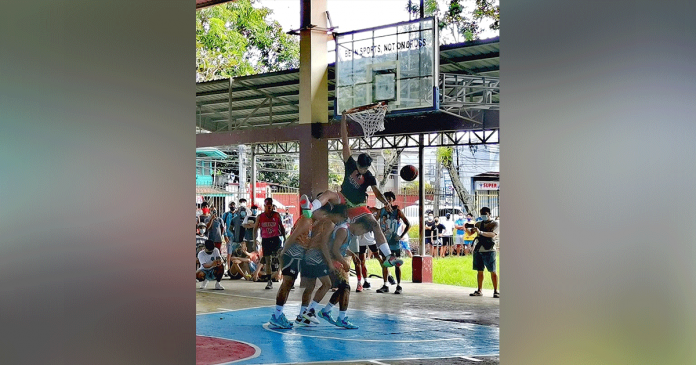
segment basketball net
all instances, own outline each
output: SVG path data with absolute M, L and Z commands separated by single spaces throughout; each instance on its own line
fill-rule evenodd
M 384 124 L 384 120 L 388 107 L 385 103 L 380 103 L 370 108 L 353 112 L 349 111 L 343 113 L 361 125 L 365 137 L 369 138 L 375 134 L 376 132 L 385 130 Z

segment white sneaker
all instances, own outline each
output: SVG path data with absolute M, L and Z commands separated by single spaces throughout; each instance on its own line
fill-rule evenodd
M 224 290 L 224 287 L 219 284 L 221 283 L 217 282 L 215 284 L 215 289 L 218 290 Z
M 201 283 L 200 288 L 201 289 L 206 289 L 208 282 L 208 280 L 205 280 Z

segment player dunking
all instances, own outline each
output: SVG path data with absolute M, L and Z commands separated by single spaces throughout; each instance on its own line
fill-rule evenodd
M 324 192 L 311 202 L 306 195 L 302 195 L 300 203 L 301 209 L 309 209 L 313 212 L 328 202 L 335 204 L 345 204 L 349 207 L 348 216 L 351 222 L 363 216 L 368 215 L 369 231 L 373 231 L 378 247 L 385 259 L 383 263 L 384 267 L 400 266 L 404 261 L 390 255 L 391 251 L 384 235 L 377 221 L 366 206 L 366 191 L 369 186 L 378 200 L 384 204 L 384 209 L 388 212 L 392 211 L 391 207 L 378 188 L 375 177 L 368 169 L 371 165 L 372 159 L 367 153 L 361 153 L 357 160 L 353 159 L 349 144 L 347 129 L 346 113 L 344 112 L 341 122 L 341 134 L 343 146 L 342 156 L 344 161 L 345 173 L 340 193 L 329 190 Z

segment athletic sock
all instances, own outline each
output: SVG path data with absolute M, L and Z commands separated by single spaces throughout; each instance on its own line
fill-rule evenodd
M 379 250 L 384 254 L 387 259 L 388 259 L 391 254 L 391 251 L 388 244 L 386 243 L 384 243 L 379 246 Z
M 301 306 L 300 315 L 301 315 L 307 311 L 307 306 Z
M 329 302 L 322 310 L 322 311 L 326 313 L 330 313 L 334 305 L 333 304 Z
M 276 305 L 275 308 L 274 316 L 277 318 L 278 318 L 282 315 L 283 311 L 283 306 Z
M 312 202 L 311 211 L 313 212 L 318 209 L 322 206 L 320 201 L 317 199 L 316 199 Z
M 312 301 L 309 307 L 310 310 L 312 310 L 316 308 L 316 307 L 319 303 L 315 301 Z
M 346 316 L 346 311 L 339 311 L 338 321 L 339 319 L 339 321 L 343 320 Z

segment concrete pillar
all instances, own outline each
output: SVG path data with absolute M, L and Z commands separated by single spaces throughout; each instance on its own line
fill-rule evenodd
M 299 93 L 300 103 L 299 124 L 314 123 L 324 123 L 328 121 L 328 69 L 327 38 L 326 32 L 318 29 L 309 29 L 310 25 L 323 29 L 327 29 L 326 10 L 326 0 L 301 0 L 300 60 L 300 89 Z
M 320 30 L 327 28 L 326 11 L 326 0 L 301 0 L 300 61 L 299 124 L 326 123 L 328 119 L 328 69 L 327 38 L 326 31 Z M 328 140 L 314 137 L 308 128 L 308 133 L 300 138 L 300 194 L 314 194 L 328 189 Z

